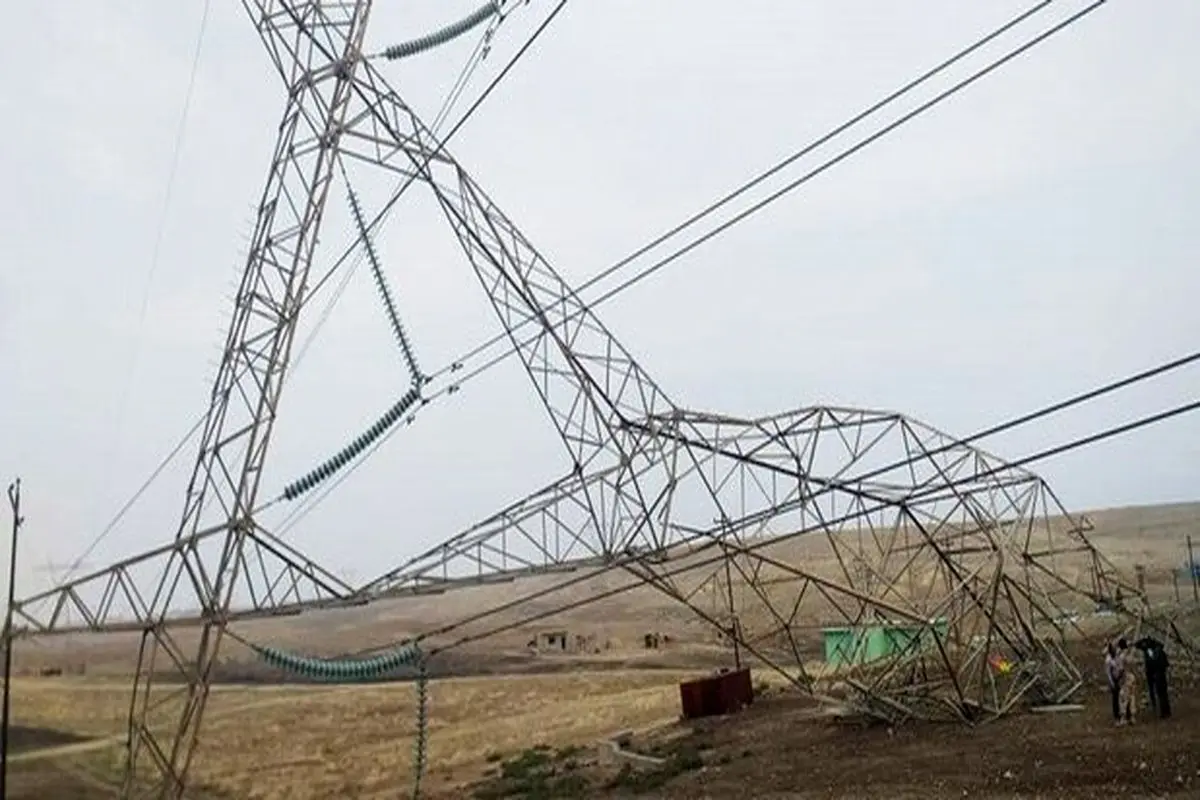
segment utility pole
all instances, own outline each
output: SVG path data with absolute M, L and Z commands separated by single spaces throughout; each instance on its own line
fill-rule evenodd
M 2 707 L 0 723 L 0 800 L 7 797 L 7 777 L 12 651 L 11 625 L 15 593 L 15 580 L 18 536 L 19 530 L 24 520 L 20 512 L 20 478 L 9 485 L 7 492 L 12 514 L 12 534 L 11 538 L 8 595 L 3 635 L 4 655 L 4 681 Z

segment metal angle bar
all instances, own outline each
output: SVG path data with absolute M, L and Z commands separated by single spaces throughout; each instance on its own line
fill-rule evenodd
M 836 490 L 866 499 L 879 500 L 874 494 L 867 490 L 854 487 L 855 480 L 842 481 L 820 477 L 815 477 L 810 473 L 805 474 L 770 462 L 755 460 L 750 457 L 728 449 L 726 445 L 688 437 L 684 434 L 660 430 L 653 433 L 678 442 L 686 447 L 709 451 L 713 454 L 755 465 L 763 469 L 776 472 L 786 476 L 814 483 L 830 490 Z

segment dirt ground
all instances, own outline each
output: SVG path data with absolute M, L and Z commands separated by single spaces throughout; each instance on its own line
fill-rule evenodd
M 892 800 L 974 797 L 1001 798 L 1093 798 L 1118 794 L 1130 797 L 1200 797 L 1200 682 L 1192 675 L 1174 676 L 1172 719 L 1157 720 L 1142 706 L 1140 718 L 1133 727 L 1117 727 L 1111 719 L 1108 696 L 1099 669 L 1091 668 L 1081 711 L 1018 714 L 970 729 L 956 725 L 909 724 L 894 729 L 817 717 L 812 702 L 793 693 L 766 694 L 740 714 L 679 725 L 633 738 L 629 749 L 666 759 L 662 766 L 628 766 L 600 748 L 584 753 L 564 751 L 525 752 L 495 766 L 492 778 L 473 786 L 475 797 L 608 797 L 649 796 L 665 798 L 888 798 Z M 441 797 L 463 796 L 449 790 Z
M 1119 792 L 1136 796 L 1200 797 L 1200 706 L 1191 692 L 1180 696 L 1175 716 L 1167 721 L 1149 720 L 1130 728 L 1116 728 L 1107 715 L 1107 698 L 1097 691 L 1082 712 L 1019 716 L 968 731 L 950 727 L 911 726 L 892 731 L 883 728 L 857 729 L 802 720 L 802 707 L 789 709 L 787 699 L 769 700 L 740 719 L 703 727 L 713 746 L 705 766 L 682 774 L 659 793 L 662 798 L 737 797 L 751 789 L 750 796 L 832 798 L 861 797 L 914 798 L 957 797 L 1028 797 L 1089 798 Z

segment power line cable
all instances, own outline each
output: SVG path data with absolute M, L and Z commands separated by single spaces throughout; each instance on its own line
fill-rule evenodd
M 577 292 L 585 291 L 660 245 L 691 227 L 815 150 L 914 90 L 1049 6 L 1055 0 L 1043 0 L 1037 4 L 958 52 L 942 62 L 783 159 L 662 234 L 656 237 L 592 277 L 578 287 Z M 508 333 L 503 331 L 465 353 L 452 363 L 462 364 L 495 345 L 506 341 Z M 450 371 L 451 366 L 434 373 L 432 377 L 438 377 Z M 527 320 L 517 326 L 516 331 L 533 320 Z
M 1200 350 L 1114 381 L 1092 390 L 1087 391 L 976 433 L 960 442 L 967 444 L 1001 433 L 1074 406 L 1152 378 L 1183 368 L 1200 360 Z
M 1018 468 L 1114 437 L 1185 414 L 1200 410 L 1200 399 L 1159 412 L 1138 418 L 1133 421 L 1114 426 L 1034 453 L 1016 460 L 999 464 L 982 471 L 973 473 L 969 478 L 961 479 L 961 483 L 976 481 L 1006 470 Z M 946 488 L 959 485 L 959 481 L 946 485 L 928 488 L 909 496 L 910 498 L 935 493 Z
M 1108 0 L 1098 0 L 1091 5 L 943 92 L 786 185 L 718 226 L 636 273 L 624 281 L 587 303 L 586 307 L 567 317 L 566 321 L 570 321 L 586 311 L 596 307 L 655 273 L 789 193 L 928 110 L 1082 17 L 1104 4 Z M 435 377 L 451 371 L 474 355 L 507 338 L 506 331 L 478 346 L 452 364 L 431 375 Z M 518 351 L 518 347 L 512 346 L 457 381 L 458 386 L 496 365 Z M 600 279 L 616 270 L 610 267 L 581 286 L 578 292 L 588 288 Z M 514 327 L 514 331 L 532 322 L 530 318 Z M 617 263 L 624 265 L 637 256 L 633 255 Z
M 823 173 L 832 167 L 887 135 L 1033 47 L 1103 5 L 1108 0 L 1097 0 L 1089 6 L 944 91 L 796 179 L 721 224 L 638 272 L 588 303 L 588 308 L 594 308 L 655 273 Z M 612 273 L 655 245 L 651 243 L 586 282 L 576 291 L 582 291 Z M 458 381 L 458 385 L 517 352 L 515 345 Z M 470 357 L 507 338 L 507 333 L 502 333 L 456 360 L 458 365 Z M 432 374 L 435 377 L 452 370 L 452 365 Z M 513 330 L 519 329 L 533 320 L 527 319 Z M 739 188 L 731 197 L 743 191 Z
M 496 31 L 505 18 L 505 14 L 501 14 L 491 23 L 480 38 L 452 87 L 435 117 L 430 127 L 436 133 L 448 119 L 454 105 L 460 98 L 478 67 L 486 57 L 490 50 L 490 42 Z
M 185 446 L 205 422 L 205 417 L 201 417 L 167 455 L 156 467 L 133 495 L 94 539 L 78 558 L 73 561 L 67 571 L 58 581 L 59 588 L 66 583 L 94 550 L 111 532 Z
M 174 137 L 165 191 L 152 249 L 150 263 L 143 286 L 140 303 L 139 318 L 133 356 L 123 388 L 116 430 L 116 445 L 113 450 L 119 448 L 133 384 L 136 378 L 142 354 L 142 334 L 145 324 L 153 281 L 159 267 L 167 222 L 180 162 L 190 109 L 192 104 L 200 60 L 210 12 L 211 0 L 205 0 L 202 10 L 196 42 L 184 96 L 184 100 Z M 62 580 L 68 580 L 86 557 L 87 553 L 70 565 Z M 144 484 L 135 495 L 135 500 L 146 489 Z M 114 455 L 111 449 L 107 461 L 111 461 Z M 161 467 L 155 471 L 151 480 L 161 471 Z
M 1102 6 L 1108 0 L 1097 0 L 1089 5 L 1015 48 L 871 134 L 707 232 L 639 271 L 568 316 L 565 321 L 569 321 L 594 308 L 650 276 L 838 164 L 971 85 Z M 400 429 L 394 428 L 388 432 L 321 493 L 312 497 L 302 508 L 314 508 Z M 456 390 L 466 382 L 498 364 L 518 351 L 518 346 L 512 346 L 463 376 L 452 386 L 433 394 L 428 399 Z M 459 369 L 465 360 L 509 336 L 507 331 L 475 348 L 466 355 L 431 375 L 435 377 Z M 636 253 L 587 282 L 576 291 L 581 291 L 635 258 Z M 284 520 L 280 535 L 308 513 L 298 508 Z M 1024 19 L 1047 5 L 1043 2 L 1023 14 L 1019 19 Z M 980 41 L 985 42 L 1012 26 L 1014 21 Z M 533 320 L 528 318 L 512 328 L 513 333 Z M 735 196 L 742 190 L 736 190 L 729 196 Z M 643 252 L 652 245 L 635 252 Z
M 703 244 L 707 242 L 855 154 L 999 68 L 1104 5 L 1109 0 L 1096 0 L 1092 4 L 1042 33 L 912 110 L 791 182 L 699 237 L 622 282 L 595 300 L 591 305 L 597 305 L 652 275 Z

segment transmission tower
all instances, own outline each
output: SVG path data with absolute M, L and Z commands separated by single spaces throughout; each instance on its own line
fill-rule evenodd
M 287 99 L 222 360 L 174 542 L 20 603 L 14 610 L 30 633 L 132 630 L 142 633 L 130 723 L 124 793 L 182 797 L 201 728 L 210 683 L 226 627 L 242 619 L 425 593 L 530 575 L 581 570 L 620 572 L 677 600 L 753 656 L 816 696 L 833 697 L 889 719 L 944 715 L 967 720 L 1004 713 L 1032 694 L 1062 698 L 1079 687 L 1079 672 L 1046 633 L 1063 630 L 1066 612 L 1110 595 L 1121 579 L 1038 477 L 896 413 L 814 406 L 758 419 L 690 411 L 673 403 L 573 290 L 455 160 L 363 54 L 370 0 L 243 0 L 286 90 Z M 302 556 L 260 525 L 260 481 L 328 193 L 343 163 L 352 159 L 431 189 L 563 442 L 570 462 L 563 478 L 357 589 Z M 857 625 L 905 623 L 909 643 L 868 670 L 857 664 L 835 674 L 813 674 L 808 630 L 819 619 Z M 377 271 L 376 277 L 415 384 L 361 440 L 282 492 L 291 501 L 328 478 L 428 397 L 429 390 Z M 833 568 L 823 572 L 778 548 L 803 538 L 823 541 Z M 1085 569 L 1081 584 L 1062 581 L 1056 560 L 1069 554 Z M 727 599 L 720 615 L 701 598 L 703 585 L 721 586 Z M 1020 666 L 997 677 L 988 665 L 997 654 Z M 352 207 L 368 251 L 371 240 L 356 200 Z M 159 685 L 172 680 L 184 687 L 174 701 Z M 156 570 L 149 597 L 138 571 Z M 461 622 L 475 624 L 501 609 L 486 609 Z M 517 612 L 520 622 L 545 616 L 532 608 Z

